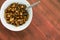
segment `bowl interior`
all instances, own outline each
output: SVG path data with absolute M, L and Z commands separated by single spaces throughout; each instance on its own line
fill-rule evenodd
M 32 8 L 30 8 L 27 10 L 29 14 L 29 17 L 25 24 L 22 25 L 18 27 L 16 27 L 12 25 L 7 23 L 4 17 L 4 12 L 7 7 L 13 3 L 25 4 L 27 7 L 31 5 L 27 2 L 29 1 L 19 0 L 8 0 L 4 2 L 1 8 L 1 21 L 4 26 L 5 27 L 10 30 L 15 31 L 19 31 L 23 30 L 28 27 L 31 22 L 32 18 Z

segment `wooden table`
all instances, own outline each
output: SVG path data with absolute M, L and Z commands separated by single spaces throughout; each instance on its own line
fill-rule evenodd
M 1 24 L 1 21 L 0 24 L 0 40 L 60 40 L 60 0 L 39 0 L 42 2 L 40 4 L 33 8 L 33 18 L 31 23 L 28 28 L 22 31 L 18 32 L 14 32 L 7 29 Z M 38 0 L 28 0 L 30 3 L 31 4 L 37 1 Z M 0 0 L 0 7 L 2 5 L 5 0 Z

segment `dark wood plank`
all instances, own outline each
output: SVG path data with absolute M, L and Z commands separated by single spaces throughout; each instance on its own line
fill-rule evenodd
M 33 8 L 33 18 L 31 23 L 28 28 L 22 31 L 18 32 L 14 32 L 7 29 L 1 24 L 1 21 L 0 24 L 0 40 L 60 40 L 60 0 L 39 0 L 42 2 L 40 4 Z M 37 1 L 38 0 L 26 0 L 31 4 Z M 5 0 L 1 0 L 0 3 L 0 8 L 1 6 Z

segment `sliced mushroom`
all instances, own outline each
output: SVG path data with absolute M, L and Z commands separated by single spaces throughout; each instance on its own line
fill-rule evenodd
M 11 24 L 15 26 L 19 26 L 24 24 L 27 20 L 29 16 L 28 12 L 26 12 L 28 11 L 24 9 L 26 9 L 26 5 L 15 3 L 11 4 L 10 7 L 9 5 L 5 11 L 5 15 L 4 15 L 7 22 L 7 23 Z

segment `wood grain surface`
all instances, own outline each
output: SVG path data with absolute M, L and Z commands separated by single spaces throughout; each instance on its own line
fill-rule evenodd
M 33 8 L 33 18 L 31 23 L 28 28 L 22 31 L 18 32 L 14 32 L 7 29 L 3 26 L 1 22 L 0 23 L 0 40 L 60 40 L 60 0 L 40 0 L 41 2 L 41 3 Z M 38 0 L 26 0 L 31 4 L 37 1 Z M 4 2 L 6 0 L 0 0 L 0 8 L 1 6 Z

